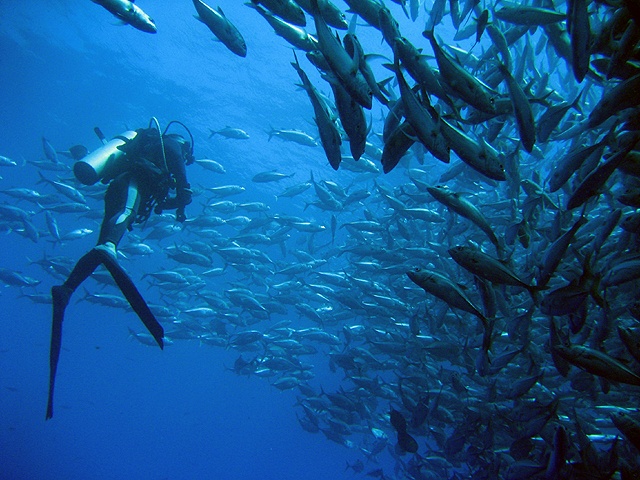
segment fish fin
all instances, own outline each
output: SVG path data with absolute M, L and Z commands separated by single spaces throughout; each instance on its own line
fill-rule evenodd
M 355 34 L 355 32 L 357 24 L 357 20 L 358 16 L 355 14 L 353 14 L 351 19 L 349 23 L 348 32 L 350 34 Z
M 427 29 L 422 32 L 422 35 L 430 41 L 435 42 L 434 30 L 434 26 L 431 26 L 431 28 Z
M 296 69 L 300 68 L 299 62 L 297 56 L 295 49 L 292 49 L 292 50 L 294 57 L 295 62 L 291 62 L 291 65 L 295 67 Z
M 578 104 L 586 88 L 585 86 L 578 94 L 574 101 L 571 104 L 571 108 L 573 108 L 579 112 L 580 114 L 584 114 L 583 113 L 582 107 Z
M 255 1 L 257 0 L 252 0 L 244 3 L 244 5 L 254 9 L 258 11 L 260 13 L 264 15 L 266 14 L 265 10 L 261 8 L 259 4 Z
M 387 69 L 391 71 L 394 71 L 394 65 L 391 61 L 391 63 L 383 63 L 382 66 Z
M 364 58 L 364 54 L 361 45 L 357 41 L 353 43 L 354 49 L 352 60 L 353 60 L 352 69 L 351 71 L 352 75 L 356 75 L 360 69 L 360 62 L 361 58 Z M 337 32 L 335 36 L 338 36 Z
M 47 183 L 51 183 L 51 180 L 44 176 L 40 170 L 38 170 L 38 174 L 40 178 L 41 179 L 37 181 L 36 184 Z

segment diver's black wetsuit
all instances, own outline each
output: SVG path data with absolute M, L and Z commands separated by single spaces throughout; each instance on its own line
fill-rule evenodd
M 149 202 L 156 200 L 160 209 L 180 209 L 191 202 L 191 195 L 190 188 L 186 175 L 182 138 L 175 135 L 165 135 L 163 139 L 166 159 L 166 166 L 175 184 L 176 196 L 168 199 L 163 185 L 157 185 L 161 181 L 157 178 L 158 174 L 150 171 L 144 165 L 137 165 L 133 170 L 127 169 L 116 177 L 110 184 L 105 196 L 105 213 L 98 241 L 98 245 L 110 242 L 117 246 L 126 230 L 135 220 L 141 207 L 150 207 Z M 152 166 L 164 164 L 160 143 L 156 141 L 142 147 L 142 151 L 138 154 L 151 161 Z M 149 215 L 150 210 L 142 214 L 143 220 Z M 128 162 L 126 158 L 122 163 Z
M 164 332 L 130 278 L 117 262 L 116 247 L 126 231 L 134 222 L 147 220 L 153 208 L 157 212 L 167 209 L 177 209 L 176 216 L 178 220 L 185 221 L 183 208 L 191 202 L 191 192 L 185 169 L 188 152 L 183 139 L 177 135 L 164 135 L 162 144 L 152 129 L 137 131 L 140 139 L 129 148 L 122 148 L 126 153 L 123 160 L 115 167 L 112 174 L 113 178 L 105 195 L 105 213 L 96 247 L 80 258 L 67 279 L 62 285 L 52 287 L 53 316 L 50 355 L 50 376 L 49 397 L 46 418 L 51 418 L 53 414 L 53 391 L 61 345 L 62 323 L 65 309 L 73 292 L 89 277 L 100 264 L 104 264 L 120 289 L 158 344 L 162 349 Z M 175 189 L 176 197 L 168 197 L 169 189 Z

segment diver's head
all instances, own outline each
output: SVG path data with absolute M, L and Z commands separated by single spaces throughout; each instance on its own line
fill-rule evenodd
M 195 160 L 193 153 L 193 148 L 190 142 L 185 139 L 182 135 L 174 133 L 164 134 L 163 137 L 174 141 L 181 145 L 182 153 L 185 160 L 186 165 L 191 165 Z
M 183 155 L 186 165 L 191 165 L 195 160 L 194 153 L 194 141 L 192 133 L 184 123 L 176 120 L 172 120 L 167 125 L 163 133 L 163 137 L 169 139 L 173 139 L 181 144 Z M 180 134 L 169 134 L 167 133 L 169 129 L 173 124 L 177 124 L 183 127 L 190 137 L 190 142 L 185 140 Z M 158 132 L 160 132 L 160 127 L 156 118 L 153 116 L 149 123 L 155 122 Z

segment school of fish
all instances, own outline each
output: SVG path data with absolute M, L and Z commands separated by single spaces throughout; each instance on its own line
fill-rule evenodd
M 253 0 L 246 15 L 261 15 L 274 31 L 264 28 L 265 42 L 278 35 L 292 45 L 291 61 L 304 93 L 290 92 L 300 102 L 310 102 L 317 131 L 271 129 L 267 134 L 283 144 L 323 149 L 330 167 L 351 172 L 351 183 L 336 181 L 330 168 L 321 179 L 300 169 L 295 172 L 264 171 L 253 176 L 250 191 L 259 191 L 261 184 L 284 185 L 274 201 L 234 202 L 250 185 L 202 185 L 182 227 L 169 214 L 157 215 L 128 235 L 119 250 L 122 261 L 152 254 L 171 267 L 145 273 L 146 289 L 158 291 L 163 301 L 150 306 L 165 328 L 167 342 L 189 341 L 237 351 L 234 373 L 263 378 L 279 390 L 295 390 L 297 419 L 303 429 L 360 452 L 362 459 L 346 466 L 355 473 L 383 479 L 640 478 L 640 60 L 640 3 L 635 0 L 549 0 L 493 3 L 476 0 L 394 0 L 397 19 L 381 0 L 347 0 L 342 8 L 326 0 Z M 43 245 L 43 257 L 33 261 L 57 282 L 66 278 L 76 258 L 50 254 L 49 241 L 63 246 L 93 233 L 101 216 L 102 185 L 87 187 L 73 181 L 70 168 L 79 146 L 60 153 L 43 137 L 44 160 L 19 162 L 0 155 L 2 168 L 37 168 L 43 188 L 4 185 L 1 190 L 0 225 L 3 231 Z M 251 55 L 239 29 L 218 8 L 193 0 L 198 19 L 232 52 L 240 57 Z M 141 7 L 125 0 L 93 0 L 133 27 L 154 34 L 158 28 Z M 33 302 L 50 304 L 50 297 L 37 289 L 42 280 L 1 267 L 0 280 Z M 127 300 L 110 293 L 109 277 L 98 271 L 93 277 L 105 287 L 86 293 L 85 301 L 127 311 Z M 315 379 L 315 362 L 339 377 L 340 388 L 327 392 Z M 200 168 L 223 176 L 228 168 L 215 159 L 199 159 L 188 174 L 192 180 Z M 247 131 L 229 126 L 211 132 L 211 139 L 249 140 Z M 381 44 L 362 46 L 355 26 L 378 29 Z M 405 38 L 400 31 L 404 22 L 424 23 L 423 38 Z M 305 204 L 299 216 L 277 212 L 286 200 Z M 403 168 L 405 183 L 389 184 L 384 173 Z M 79 228 L 63 233 L 57 226 L 61 216 L 74 219 Z M 381 454 L 394 458 L 394 472 L 376 466 Z M 316 67 L 325 84 L 313 84 L 306 72 Z M 384 120 L 374 124 L 368 111 L 383 110 Z M 142 343 L 154 345 L 153 337 L 130 331 Z M 453 39 L 442 40 L 447 28 L 455 29 Z

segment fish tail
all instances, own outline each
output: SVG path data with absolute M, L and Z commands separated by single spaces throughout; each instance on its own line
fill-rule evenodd
M 435 26 L 431 24 L 430 28 L 425 29 L 422 33 L 422 35 L 426 38 L 431 41 L 435 41 L 434 30 L 435 30 Z
M 355 35 L 355 33 L 357 26 L 357 22 L 358 16 L 355 14 L 354 14 L 351 19 L 349 23 L 348 30 L 348 34 Z
M 505 251 L 505 242 L 503 238 L 502 237 L 498 238 L 495 234 L 490 236 L 490 240 L 493 245 L 495 246 L 497 254 L 499 259 L 504 259 Z
M 571 106 L 573 108 L 581 114 L 583 114 L 583 112 L 582 108 L 579 104 L 579 102 L 585 90 L 585 88 L 583 88 L 572 103 Z
M 38 170 L 38 174 L 40 178 L 36 183 L 36 184 L 47 183 L 51 183 L 51 180 L 44 176 L 40 170 Z
M 480 317 L 483 324 L 484 330 L 483 337 L 482 348 L 486 353 L 491 349 L 492 343 L 492 334 L 495 321 L 494 319 L 487 319 L 485 316 Z
M 539 306 L 540 302 L 540 297 L 539 290 L 541 290 L 534 286 L 532 288 L 531 286 L 527 288 L 527 289 L 530 295 L 535 306 Z M 547 287 L 542 287 L 545 288 Z
M 601 295 L 598 290 L 599 282 L 594 282 L 594 283 L 589 291 L 589 293 L 598 306 L 606 311 L 608 310 L 608 303 L 606 300 L 606 289 L 604 295 Z

